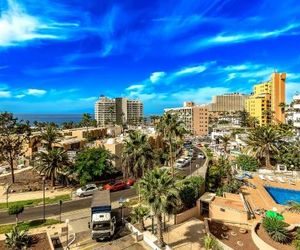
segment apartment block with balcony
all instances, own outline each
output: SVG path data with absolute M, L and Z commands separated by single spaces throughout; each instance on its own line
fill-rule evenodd
M 293 125 L 295 128 L 297 135 L 300 136 L 300 94 L 293 96 L 292 107 L 292 117 Z
M 127 98 L 120 97 L 116 98 L 109 98 L 102 96 L 95 102 L 95 118 L 98 124 L 103 126 L 109 124 L 136 124 L 140 122 L 143 118 L 143 103 L 138 100 L 131 100 Z
M 177 114 L 179 118 L 184 124 L 186 129 L 194 135 L 198 136 L 207 135 L 208 133 L 208 109 L 206 105 L 196 105 L 192 102 L 185 102 L 183 107 L 164 109 L 165 113 L 171 112 L 169 113 Z
M 258 121 L 260 125 L 264 125 L 272 123 L 285 123 L 284 107 L 282 107 L 285 103 L 285 87 L 286 73 L 279 73 L 275 72 L 271 74 L 271 78 L 269 81 L 265 82 L 255 85 L 253 89 L 254 93 L 246 99 L 245 103 L 245 107 L 250 116 L 255 117 Z
M 227 93 L 229 94 L 217 95 L 212 97 L 212 103 L 208 105 L 208 109 L 210 114 L 213 117 L 217 117 L 222 114 L 226 112 L 230 113 L 234 113 L 239 111 L 243 111 L 245 108 L 245 100 L 246 100 L 248 96 L 244 94 L 238 93 Z

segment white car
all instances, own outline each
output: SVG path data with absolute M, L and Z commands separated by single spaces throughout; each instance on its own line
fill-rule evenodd
M 80 197 L 89 196 L 93 194 L 94 192 L 94 191 L 98 190 L 97 186 L 94 184 L 87 184 L 87 185 L 83 187 L 76 190 L 76 195 Z
M 205 159 L 205 155 L 201 154 L 198 154 L 198 158 L 201 159 Z

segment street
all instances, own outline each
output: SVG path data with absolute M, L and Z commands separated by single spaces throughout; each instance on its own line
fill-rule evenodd
M 65 213 L 82 209 L 90 207 L 92 197 L 82 198 L 62 203 L 62 213 Z M 43 205 L 38 207 L 31 207 L 25 208 L 23 213 L 19 215 L 19 220 L 23 221 L 39 219 L 43 218 Z M 199 169 L 204 164 L 205 160 L 196 157 L 191 164 L 187 164 L 183 170 L 178 170 L 179 173 L 183 173 L 183 175 L 188 175 L 198 169 L 196 167 L 197 164 Z M 111 193 L 111 202 L 118 201 L 120 197 L 126 198 L 130 198 L 136 196 L 136 191 L 132 188 L 120 191 Z M 59 215 L 59 204 L 53 204 L 51 205 L 46 205 L 45 213 L 46 217 L 51 217 Z M 6 210 L 5 211 L 0 212 L 0 224 L 6 224 L 15 222 L 15 216 L 9 216 Z M 201 152 L 198 148 L 194 147 L 195 155 L 197 155 Z

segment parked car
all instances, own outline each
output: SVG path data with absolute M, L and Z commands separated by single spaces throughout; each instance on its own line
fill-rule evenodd
M 126 185 L 129 187 L 134 185 L 135 181 L 136 180 L 130 178 L 126 181 Z
M 201 154 L 198 154 L 198 158 L 201 159 L 205 159 L 205 155 Z
M 93 194 L 94 192 L 94 191 L 98 190 L 98 187 L 94 184 L 88 184 L 76 190 L 76 195 L 80 197 L 89 196 Z
M 103 188 L 104 190 L 108 190 L 112 192 L 115 191 L 117 191 L 122 190 L 127 188 L 127 186 L 126 182 L 122 181 L 118 181 L 120 182 L 113 183 L 109 183 L 104 185 Z

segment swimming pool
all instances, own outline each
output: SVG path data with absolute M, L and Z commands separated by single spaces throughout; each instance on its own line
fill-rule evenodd
M 300 204 L 300 191 L 288 189 L 278 188 L 269 186 L 265 186 L 265 188 L 267 191 L 275 201 L 277 203 L 283 205 L 285 205 L 289 202 L 287 201 L 292 201 L 299 202 Z

